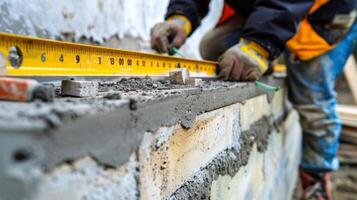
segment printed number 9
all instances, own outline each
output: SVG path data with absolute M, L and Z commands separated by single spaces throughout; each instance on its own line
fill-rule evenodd
M 78 55 L 76 55 L 76 63 L 79 63 L 80 61 L 80 56 Z

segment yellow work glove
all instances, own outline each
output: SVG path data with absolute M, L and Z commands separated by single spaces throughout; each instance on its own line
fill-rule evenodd
M 245 39 L 241 39 L 239 43 L 228 49 L 219 59 L 218 78 L 223 80 L 240 81 L 256 81 L 267 71 L 268 67 L 268 59 L 269 53 L 259 45 L 256 43 Z
M 170 50 L 174 47 L 179 48 L 186 42 L 187 36 L 191 31 L 192 26 L 189 20 L 185 16 L 179 15 L 175 15 L 167 19 L 168 20 L 164 22 L 156 24 L 151 30 L 151 47 L 155 50 L 161 53 L 167 53 L 174 54 Z

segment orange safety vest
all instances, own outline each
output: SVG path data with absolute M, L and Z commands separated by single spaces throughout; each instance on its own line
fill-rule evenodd
M 334 48 L 334 45 L 329 44 L 328 42 L 317 33 L 307 19 L 304 19 L 301 23 L 299 27 L 298 31 L 286 44 L 288 49 L 302 60 L 309 60 L 321 55 L 330 50 Z M 312 14 L 322 6 L 331 0 L 316 0 L 314 4 L 309 13 Z

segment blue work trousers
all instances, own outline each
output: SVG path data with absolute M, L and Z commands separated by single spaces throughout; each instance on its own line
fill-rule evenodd
M 341 131 L 341 121 L 336 110 L 337 101 L 336 98 L 336 93 L 334 89 L 336 80 L 339 78 L 343 71 L 344 65 L 356 46 L 357 36 L 357 23 L 355 23 L 342 41 L 338 43 L 334 49 L 318 57 L 308 61 L 302 61 L 297 59 L 289 52 L 286 53 L 288 91 L 290 100 L 299 113 L 303 132 L 303 139 L 301 168 L 309 171 L 322 172 L 332 171 L 338 169 L 339 165 L 337 156 L 339 145 L 339 138 Z

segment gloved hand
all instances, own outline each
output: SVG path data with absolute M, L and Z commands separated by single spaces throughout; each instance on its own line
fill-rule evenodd
M 228 49 L 219 59 L 218 78 L 223 80 L 244 81 L 255 81 L 259 79 L 264 73 L 268 68 L 268 59 L 269 53 L 258 44 L 254 42 L 245 39 L 241 39 L 239 43 Z
M 173 54 L 170 50 L 174 47 L 179 48 L 185 43 L 187 36 L 191 30 L 191 24 L 186 17 L 179 15 L 175 15 L 171 17 L 165 22 L 159 23 L 154 26 L 151 30 L 151 47 L 155 50 L 161 53 L 166 53 Z

